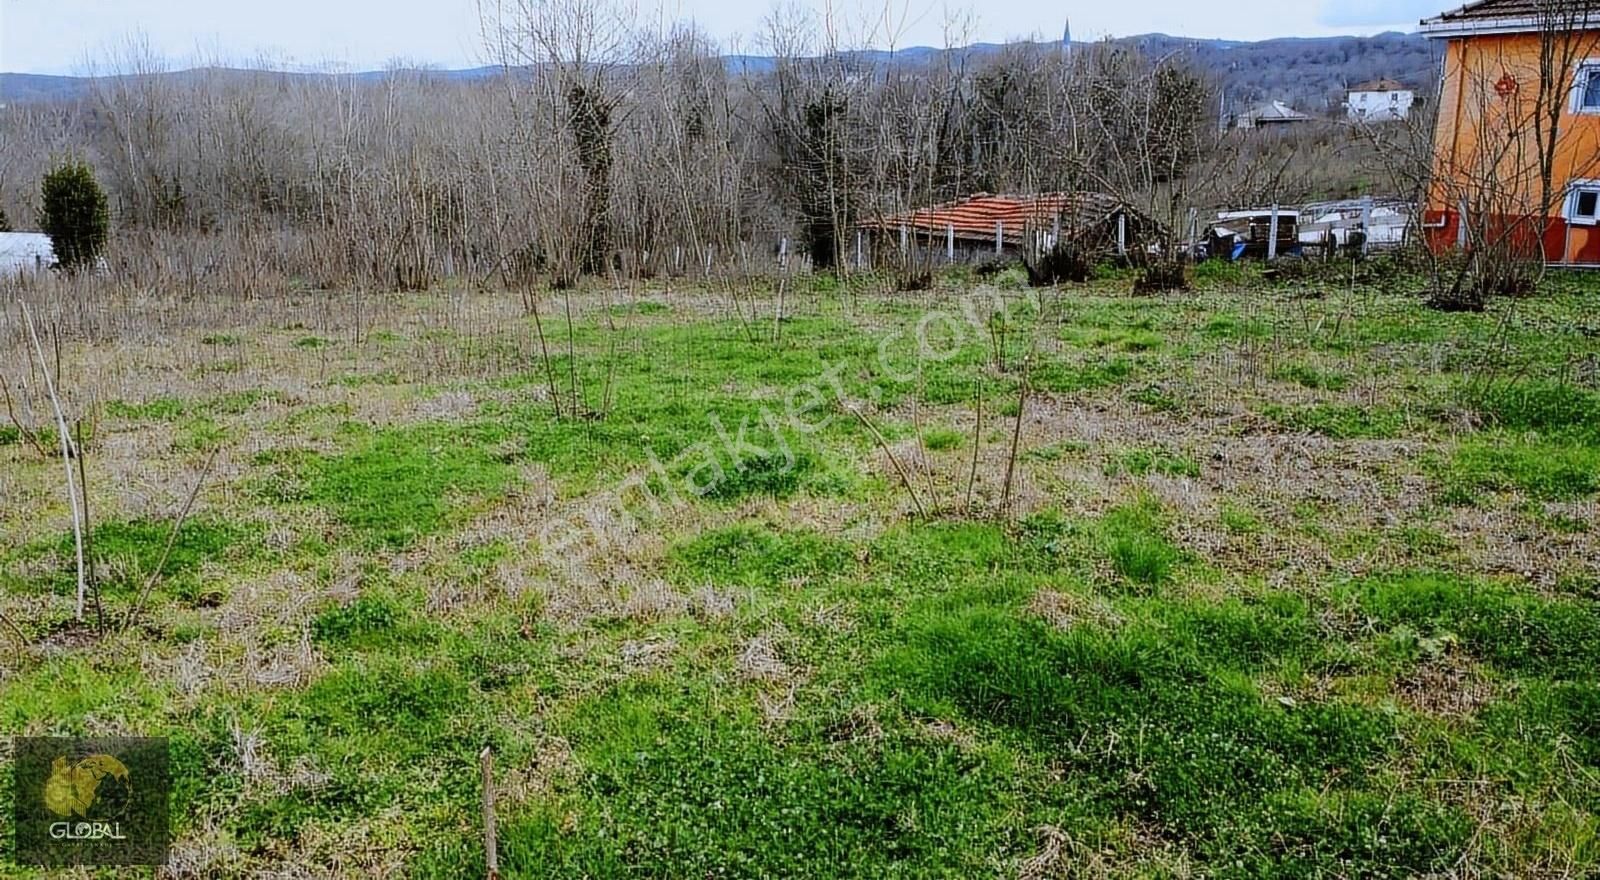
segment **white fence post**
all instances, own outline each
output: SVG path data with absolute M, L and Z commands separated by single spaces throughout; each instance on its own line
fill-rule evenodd
M 855 264 L 857 269 L 862 268 L 864 264 L 863 255 L 863 231 L 858 228 L 856 233 L 855 252 Z
M 1117 232 L 1117 244 L 1119 257 L 1126 257 L 1127 251 L 1127 245 L 1126 212 L 1118 213 Z
M 1003 253 L 1003 239 L 1004 229 L 1002 220 L 997 220 L 995 230 L 995 252 L 997 256 Z
M 1366 256 L 1370 247 L 1370 243 L 1373 201 L 1370 195 L 1362 200 L 1362 237 L 1361 254 Z
M 953 224 L 947 222 L 947 261 L 953 264 L 955 257 Z
M 1277 245 L 1279 225 L 1279 207 L 1276 203 L 1271 208 L 1269 227 L 1269 237 L 1267 249 L 1267 261 L 1274 261 L 1277 256 Z

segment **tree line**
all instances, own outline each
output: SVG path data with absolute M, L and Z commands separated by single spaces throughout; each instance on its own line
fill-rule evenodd
M 12 105 L 0 115 L 0 204 L 13 220 L 38 215 L 38 182 L 48 168 L 68 159 L 89 163 L 108 192 L 114 224 L 113 269 L 158 274 L 194 289 L 226 287 L 248 293 L 275 278 L 330 288 L 419 290 L 449 276 L 517 286 L 568 286 L 583 277 L 719 271 L 758 263 L 784 238 L 819 271 L 842 271 L 857 223 L 979 192 L 1096 191 L 1136 205 L 1170 234 L 1160 253 L 1174 256 L 1192 208 L 1293 196 L 1309 187 L 1286 158 L 1327 132 L 1294 143 L 1222 133 L 1214 121 L 1219 87 L 1183 53 L 1153 54 L 1128 41 L 1072 47 L 1023 42 L 979 54 L 948 50 L 901 61 L 891 52 L 859 52 L 835 23 L 791 6 L 770 15 L 761 41 L 771 63 L 748 67 L 728 63 L 716 42 L 692 26 L 640 27 L 627 7 L 566 0 L 502 0 L 481 10 L 485 47 L 499 63 L 497 74 L 471 79 L 397 68 L 380 78 L 211 69 L 172 77 L 159 56 L 136 42 L 109 58 L 85 97 L 73 102 Z M 911 273 L 914 254 L 877 255 Z M 960 21 L 951 21 L 950 46 L 961 43 Z

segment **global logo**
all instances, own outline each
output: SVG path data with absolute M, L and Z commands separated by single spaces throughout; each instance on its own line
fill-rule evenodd
M 76 816 L 86 821 L 52 823 L 49 830 L 50 838 L 57 840 L 124 840 L 119 821 L 90 820 L 90 810 L 98 803 L 114 812 L 127 804 L 132 794 L 130 774 L 126 766 L 116 758 L 105 754 L 90 755 L 72 765 L 65 756 L 57 756 L 51 766 L 51 773 L 43 788 L 43 801 L 47 810 L 63 819 Z
M 168 861 L 170 842 L 170 744 L 161 737 L 18 737 L 12 740 L 9 798 L 11 862 L 50 868 L 82 866 L 162 865 Z

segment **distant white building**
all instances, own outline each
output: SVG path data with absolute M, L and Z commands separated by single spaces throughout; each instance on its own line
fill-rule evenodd
M 0 274 L 11 275 L 21 272 L 30 273 L 42 271 L 53 267 L 56 263 L 50 238 L 43 233 L 28 233 L 0 232 Z
M 1349 89 L 1345 105 L 1348 121 L 1370 123 L 1402 120 L 1408 118 L 1415 99 L 1414 92 L 1395 80 L 1385 78 L 1361 83 Z

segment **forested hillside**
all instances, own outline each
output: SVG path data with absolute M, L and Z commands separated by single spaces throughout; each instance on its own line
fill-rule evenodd
M 1347 85 L 1385 76 L 1415 87 L 1423 97 L 1431 97 L 1438 68 L 1437 48 L 1419 35 L 1388 33 L 1372 37 L 1287 38 L 1258 42 L 1189 39 L 1161 34 L 1140 35 L 1117 41 L 1135 43 L 1151 55 L 1190 54 L 1198 68 L 1222 86 L 1230 105 L 1275 99 L 1288 101 L 1312 114 L 1337 110 Z M 81 96 L 88 89 L 88 78 L 0 73 L 0 101 L 32 101 L 69 99 Z M 745 55 L 726 58 L 730 68 L 765 72 L 773 66 L 772 57 Z M 896 56 L 907 64 L 925 63 L 940 56 L 940 51 L 923 47 L 900 51 Z M 1000 52 L 1006 47 L 996 44 L 978 44 L 958 51 L 978 58 Z M 486 73 L 482 68 L 440 73 L 453 78 L 474 78 Z M 874 60 L 883 60 L 888 54 L 873 52 Z M 363 78 L 382 77 L 382 73 L 359 74 Z

